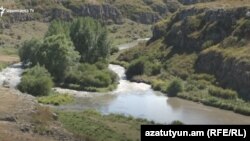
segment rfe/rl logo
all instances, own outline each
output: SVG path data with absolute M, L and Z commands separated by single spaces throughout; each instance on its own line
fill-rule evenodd
M 6 9 L 5 8 L 4 9 L 2 5 L 0 8 L 0 16 L 2 17 Z

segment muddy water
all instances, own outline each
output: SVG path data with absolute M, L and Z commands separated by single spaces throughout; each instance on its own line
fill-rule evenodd
M 118 88 L 112 92 L 104 93 L 93 93 L 59 88 L 55 88 L 58 92 L 63 93 L 68 93 L 74 95 L 76 98 L 76 102 L 71 104 L 57 107 L 57 108 L 65 110 L 76 111 L 81 111 L 85 109 L 95 109 L 105 114 L 114 113 L 118 113 L 122 114 L 129 115 L 140 118 L 145 118 L 160 123 L 169 123 L 175 120 L 179 120 L 187 124 L 250 124 L 250 117 L 223 110 L 184 100 L 177 98 L 168 98 L 163 94 L 159 92 L 153 91 L 150 86 L 144 83 L 136 83 L 126 80 L 125 71 L 123 67 L 116 65 L 109 64 L 109 68 L 117 74 L 120 78 Z M 23 71 L 20 64 L 14 64 L 0 72 L 0 85 L 4 84 L 3 83 L 9 87 L 14 88 L 20 81 L 20 76 Z M 129 48 L 139 42 L 120 46 L 120 49 L 124 49 Z
M 178 120 L 182 121 L 187 124 L 250 124 L 250 117 L 245 116 L 233 113 L 233 112 L 223 110 L 184 100 L 177 98 L 168 98 L 163 94 L 159 92 L 153 91 L 149 85 L 142 83 L 136 83 L 127 81 L 125 77 L 125 70 L 123 67 L 116 65 L 109 65 L 110 69 L 117 73 L 120 78 L 118 87 L 115 91 L 107 93 L 95 93 L 79 92 L 79 95 L 78 95 L 76 91 L 71 91 L 75 93 L 74 94 L 79 96 L 75 103 L 58 107 L 60 109 L 67 110 L 80 111 L 86 109 L 95 109 L 105 114 L 114 113 L 118 113 L 127 115 L 131 115 L 135 117 L 141 118 L 145 118 L 160 123 L 169 123 L 174 120 Z M 67 93 L 71 93 L 68 89 Z M 60 90 L 63 92 L 63 89 Z

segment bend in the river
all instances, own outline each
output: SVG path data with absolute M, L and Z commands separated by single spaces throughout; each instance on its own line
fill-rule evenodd
M 122 114 L 129 115 L 139 118 L 145 118 L 160 123 L 169 123 L 175 120 L 179 120 L 187 124 L 250 124 L 250 117 L 234 113 L 233 112 L 207 106 L 189 101 L 176 98 L 169 98 L 165 95 L 159 92 L 153 91 L 150 85 L 143 83 L 137 83 L 126 80 L 125 72 L 124 68 L 118 65 L 109 64 L 109 68 L 117 74 L 120 78 L 118 88 L 112 92 L 104 93 L 93 93 L 59 88 L 55 88 L 58 92 L 63 93 L 68 93 L 76 96 L 76 102 L 66 105 L 56 107 L 56 108 L 65 110 L 76 111 L 81 111 L 85 109 L 95 109 L 105 114 L 114 113 L 118 113 Z M 20 76 L 23 71 L 20 64 L 14 64 L 0 72 L 0 84 L 3 85 L 3 83 L 13 89 L 20 81 Z M 136 45 L 140 40 L 134 41 L 136 42 L 121 45 L 119 49 L 125 49 L 130 48 Z

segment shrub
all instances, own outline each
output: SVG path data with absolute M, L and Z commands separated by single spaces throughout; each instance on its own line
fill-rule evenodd
M 172 122 L 171 125 L 184 125 L 184 123 L 178 120 L 176 120 Z
M 237 98 L 237 92 L 234 91 L 229 89 L 224 89 L 217 87 L 210 87 L 209 90 L 208 89 L 210 95 L 221 98 L 228 99 L 233 99 Z
M 65 80 L 65 83 L 70 84 L 75 84 L 80 85 L 83 89 L 87 87 L 95 87 L 99 88 L 103 87 L 107 87 L 110 85 L 115 83 L 116 81 L 116 74 L 112 72 L 106 68 L 104 69 L 100 69 L 95 65 L 87 64 L 87 63 L 85 64 L 79 64 L 73 68 L 69 71 Z
M 160 74 L 161 70 L 161 66 L 159 62 L 154 61 L 150 61 L 146 60 L 145 62 L 145 66 L 144 70 L 145 68 L 144 73 L 147 75 L 155 75 Z
M 158 80 L 156 79 L 152 81 L 152 85 L 151 83 L 153 89 L 158 91 L 165 92 L 166 92 L 166 90 L 168 86 L 168 82 L 166 81 Z
M 130 79 L 134 76 L 137 75 L 142 75 L 144 72 L 145 63 L 144 59 L 141 58 L 133 61 L 132 61 L 128 68 L 126 72 L 127 78 Z
M 171 97 L 176 96 L 177 96 L 178 93 L 183 91 L 183 86 L 181 80 L 177 79 L 174 79 L 169 85 L 167 89 L 167 95 Z
M 112 55 L 118 52 L 119 50 L 119 48 L 117 47 L 112 47 L 110 50 L 110 54 Z
M 51 78 L 49 73 L 48 72 L 45 68 L 38 65 L 37 65 L 32 68 L 29 69 L 24 73 L 20 83 L 18 86 L 18 88 L 21 92 L 25 92 L 35 96 L 44 96 L 49 94 L 53 85 L 53 83 L 52 78 Z

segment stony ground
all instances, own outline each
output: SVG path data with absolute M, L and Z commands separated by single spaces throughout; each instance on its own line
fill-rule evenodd
M 18 92 L 18 91 L 0 87 L 0 141 L 41 141 L 64 140 L 74 140 L 70 134 L 62 128 L 60 123 L 56 120 L 57 116 L 48 108 L 38 105 L 35 99 L 31 96 Z

